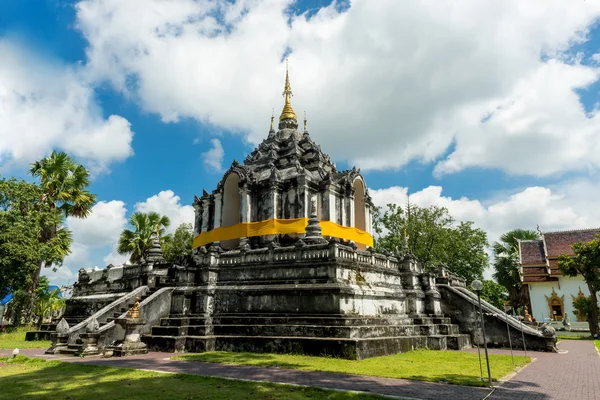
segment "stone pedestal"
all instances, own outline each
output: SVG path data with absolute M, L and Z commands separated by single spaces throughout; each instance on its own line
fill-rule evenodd
M 52 344 L 50 348 L 46 352 L 46 354 L 60 354 L 62 350 L 66 350 L 68 348 L 68 344 L 69 334 L 67 333 L 52 333 L 51 336 Z
M 98 340 L 100 337 L 100 333 L 83 333 L 79 335 L 83 343 L 81 352 L 76 353 L 76 355 L 95 355 L 100 353 L 98 346 Z
M 145 323 L 142 319 L 120 318 L 114 321 L 125 329 L 125 336 L 123 341 L 112 348 L 113 354 L 115 356 L 124 356 L 144 354 L 148 353 L 147 347 L 145 343 L 141 342 L 140 337 L 141 337 L 140 330 Z

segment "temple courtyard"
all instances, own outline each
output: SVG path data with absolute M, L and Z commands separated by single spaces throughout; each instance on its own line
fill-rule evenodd
M 7 349 L 0 350 L 0 399 L 81 399 L 102 396 L 113 399 L 122 398 L 134 399 L 159 398 L 169 392 L 170 398 L 195 399 L 263 398 L 268 399 L 368 399 L 387 398 L 424 399 L 596 399 L 600 389 L 600 357 L 593 340 L 563 340 L 558 343 L 559 353 L 514 351 L 516 372 L 512 373 L 510 350 L 491 349 L 492 376 L 506 375 L 494 382 L 494 389 L 474 386 L 479 373 L 476 348 L 459 351 L 430 352 L 421 361 L 428 360 L 429 366 L 420 365 L 413 370 L 409 368 L 399 368 L 407 379 L 385 378 L 386 373 L 377 369 L 378 358 L 356 361 L 327 358 L 281 355 L 214 352 L 199 355 L 153 352 L 143 355 L 124 358 L 76 357 L 44 354 L 44 348 L 22 349 L 17 360 L 11 360 L 13 350 Z M 420 350 L 403 354 L 387 360 L 391 376 L 395 364 L 418 363 Z M 456 363 L 456 375 L 449 374 L 434 376 L 431 372 L 436 363 L 441 364 L 444 356 Z M 352 369 L 343 363 L 364 363 L 364 372 L 359 368 Z M 335 373 L 344 369 L 351 373 Z M 460 365 L 461 361 L 472 365 Z

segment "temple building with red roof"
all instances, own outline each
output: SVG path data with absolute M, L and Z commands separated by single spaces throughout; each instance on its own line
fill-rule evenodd
M 577 314 L 572 305 L 574 299 L 578 296 L 589 296 L 589 291 L 583 277 L 579 276 L 574 278 L 563 276 L 558 266 L 558 259 L 560 255 L 565 254 L 573 255 L 571 245 L 578 242 L 587 242 L 595 239 L 600 232 L 600 228 L 550 232 L 540 232 L 541 240 L 525 240 L 519 241 L 519 260 L 521 281 L 528 287 L 531 306 L 530 313 L 537 321 L 541 322 L 548 318 L 555 320 L 562 320 L 566 312 L 573 322 L 586 322 L 585 317 Z

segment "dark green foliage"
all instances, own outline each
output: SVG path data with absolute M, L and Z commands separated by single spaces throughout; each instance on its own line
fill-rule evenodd
M 501 310 L 501 311 L 505 311 L 505 303 L 508 298 L 506 290 L 503 286 L 491 280 L 482 280 L 483 288 L 481 292 L 481 298 L 485 300 Z
M 168 217 L 162 216 L 155 212 L 145 213 L 138 212 L 132 214 L 130 218 L 130 223 L 134 228 L 134 230 L 124 229 L 120 236 L 117 248 L 117 250 L 121 255 L 129 254 L 131 263 L 136 264 L 147 257 L 149 251 L 155 238 L 162 239 L 165 229 L 170 225 L 170 221 Z
M 573 307 L 580 315 L 584 315 L 588 321 L 591 317 L 592 311 L 592 301 L 591 296 L 586 297 L 582 296 L 578 296 L 572 303 Z
M 376 241 L 376 250 L 381 251 L 401 252 L 404 246 L 404 232 L 406 231 L 410 251 L 414 254 L 425 269 L 430 270 L 441 264 L 447 265 L 450 270 L 464 277 L 469 283 L 473 280 L 482 277 L 484 271 L 488 264 L 488 257 L 485 251 L 488 244 L 486 234 L 483 230 L 473 227 L 473 222 L 461 222 L 457 224 L 446 208 L 435 206 L 426 208 L 410 205 L 410 212 L 395 204 L 388 204 L 387 210 L 383 213 L 377 208 L 374 213 L 374 229 L 380 236 Z
M 60 265 L 66 255 L 70 253 L 71 235 L 69 230 L 62 226 L 64 218 L 61 212 L 45 203 L 39 203 L 42 192 L 36 184 L 14 179 L 0 179 L 0 297 L 12 291 L 26 290 L 31 286 L 36 272 L 41 264 L 52 265 Z M 53 235 L 45 234 L 52 229 Z
M 177 227 L 174 235 L 169 234 L 162 238 L 161 247 L 163 251 L 165 260 L 168 262 L 174 262 L 177 257 L 182 256 L 189 255 L 192 253 L 193 237 L 193 228 L 191 223 L 183 223 Z
M 518 240 L 535 240 L 539 239 L 539 234 L 535 231 L 519 229 L 515 229 L 504 234 L 500 237 L 500 241 L 493 244 L 494 261 L 493 266 L 495 271 L 493 275 L 497 282 L 505 288 L 508 292 L 512 307 L 516 309 L 527 304 L 528 300 L 528 293 L 521 282 L 519 270 Z

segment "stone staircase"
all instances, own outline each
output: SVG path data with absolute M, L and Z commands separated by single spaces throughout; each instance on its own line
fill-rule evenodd
M 460 334 L 458 325 L 452 324 L 450 318 L 442 316 L 426 316 L 413 318 L 398 316 L 370 317 L 351 317 L 343 315 L 303 316 L 245 314 L 209 316 L 173 314 L 166 318 L 162 318 L 159 326 L 154 326 L 149 335 L 145 335 L 141 338 L 148 346 L 149 350 L 176 352 L 201 352 L 214 350 L 282 353 L 297 353 L 315 355 L 329 355 L 353 359 L 363 359 L 365 354 L 376 355 L 390 354 L 389 348 L 397 348 L 408 351 L 418 348 L 426 348 L 438 350 L 461 349 L 470 346 L 470 335 Z
M 78 355 L 82 353 L 85 345 L 84 341 L 80 337 L 73 343 L 69 344 L 66 349 L 61 349 L 58 354 L 65 354 Z M 120 312 L 113 313 L 112 317 L 109 317 L 104 320 L 99 321 L 99 328 L 103 327 L 109 323 L 122 316 L 129 309 L 134 306 L 134 301 L 133 298 L 129 304 L 125 307 L 120 308 Z M 87 318 L 71 317 L 65 317 L 65 318 L 71 327 L 71 321 L 73 321 L 73 325 L 77 324 L 81 322 Z M 149 297 L 158 290 L 158 288 L 147 290 L 146 294 L 140 297 L 140 302 L 144 300 Z

